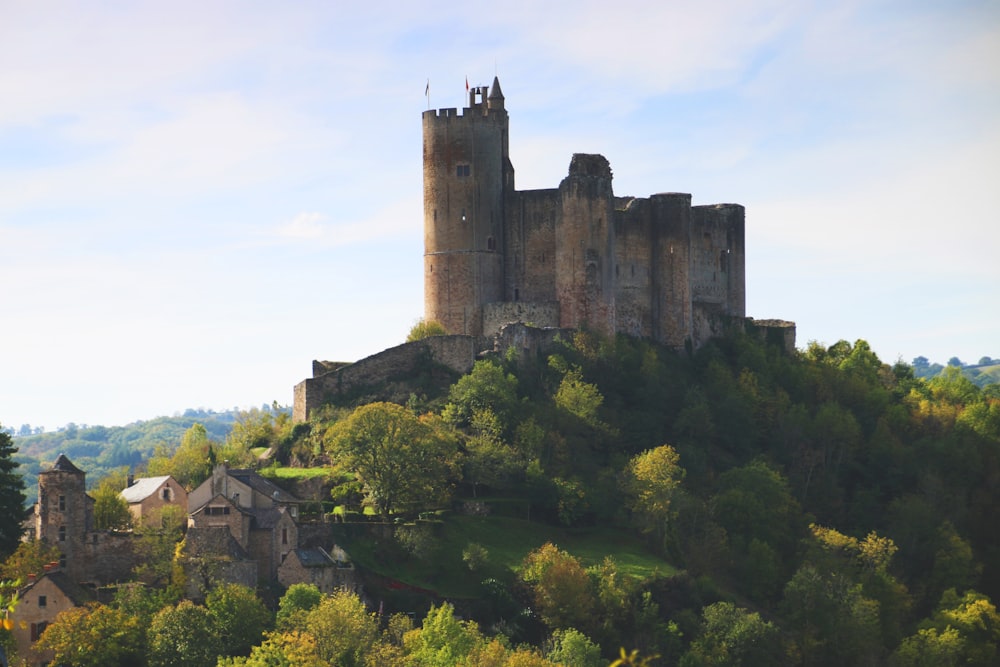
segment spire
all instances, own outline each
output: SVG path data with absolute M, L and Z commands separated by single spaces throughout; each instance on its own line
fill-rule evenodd
M 57 458 L 50 471 L 55 471 L 68 472 L 78 474 L 83 474 L 83 472 L 72 463 L 64 454 L 60 454 Z
M 495 76 L 490 91 L 488 99 L 488 107 L 491 109 L 504 109 L 504 103 L 505 99 L 500 86 L 499 81 L 497 76 Z

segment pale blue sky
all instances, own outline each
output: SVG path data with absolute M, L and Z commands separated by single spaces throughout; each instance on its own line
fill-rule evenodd
M 510 147 L 519 189 L 556 187 L 575 152 L 600 152 L 611 161 L 618 195 L 691 192 L 695 203 L 739 202 L 747 207 L 747 308 L 749 316 L 796 320 L 799 344 L 866 338 L 884 361 L 1000 355 L 1000 2 L 665 2 L 432 2 L 0 2 L 0 424 L 58 427 L 68 422 L 115 425 L 198 407 L 221 409 L 291 401 L 293 385 L 311 374 L 311 359 L 355 360 L 400 342 L 422 313 L 421 115 L 429 79 L 431 107 L 462 106 L 465 84 L 487 84 L 499 74 L 511 120 Z

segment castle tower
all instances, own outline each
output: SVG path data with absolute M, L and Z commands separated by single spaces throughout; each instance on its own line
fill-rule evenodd
M 568 175 L 559 186 L 560 210 L 556 223 L 556 297 L 560 304 L 560 326 L 569 328 L 588 327 L 608 335 L 615 334 L 614 262 L 615 252 L 614 219 L 615 212 L 611 169 L 607 159 L 600 155 L 573 154 Z
M 483 306 L 504 300 L 503 242 L 505 190 L 513 190 L 513 172 L 508 155 L 508 117 L 499 83 L 496 77 L 491 87 L 479 86 L 470 89 L 468 105 L 460 116 L 455 108 L 425 111 L 422 118 L 423 131 L 425 262 L 425 319 L 439 321 L 450 334 L 481 335 Z
M 86 537 L 92 526 L 92 500 L 86 493 L 85 473 L 79 469 L 64 455 L 60 454 L 51 469 L 39 473 L 38 478 L 39 493 L 35 513 L 36 538 L 59 548 L 61 555 L 60 564 L 74 581 L 78 580 L 84 569 L 84 545 Z

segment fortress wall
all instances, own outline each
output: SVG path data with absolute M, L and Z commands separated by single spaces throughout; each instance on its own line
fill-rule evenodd
M 689 269 L 691 254 L 691 195 L 684 193 L 663 193 L 650 196 L 652 264 L 651 293 L 653 328 L 653 338 L 659 342 L 680 349 L 692 335 L 693 320 Z
M 554 189 L 517 192 L 509 197 L 506 214 L 508 218 L 507 235 L 505 242 L 506 280 L 504 301 L 548 302 L 556 301 L 555 282 L 556 255 L 555 224 L 560 204 L 559 190 Z
M 754 335 L 768 344 L 777 344 L 783 348 L 786 354 L 793 354 L 796 349 L 796 326 L 794 322 L 774 319 L 762 320 L 757 320 L 747 317 L 745 323 L 745 329 L 748 334 Z
M 744 272 L 745 266 L 744 207 L 734 204 L 720 204 L 692 207 L 691 244 L 691 297 L 694 302 L 719 305 L 724 314 L 745 317 L 745 293 Z
M 601 155 L 575 154 L 572 158 L 568 175 L 560 185 L 561 206 L 556 221 L 556 299 L 560 304 L 560 326 L 566 328 L 588 327 L 607 335 L 613 335 L 616 329 L 614 306 L 614 216 L 611 168 L 607 160 Z
M 508 323 L 521 322 L 536 327 L 557 327 L 559 322 L 559 304 L 555 302 L 534 303 L 522 301 L 516 302 L 503 302 L 485 305 L 483 315 L 483 329 L 486 334 L 492 335 L 498 332 Z
M 623 202 L 620 198 L 616 198 L 615 235 L 615 302 L 617 331 L 636 337 L 649 337 L 653 336 L 652 303 L 651 207 L 647 199 L 627 199 Z
M 470 371 L 478 352 L 489 344 L 484 339 L 465 335 L 432 336 L 419 341 L 399 345 L 322 375 L 299 383 L 295 388 L 293 420 L 305 422 L 313 411 L 333 398 L 378 387 L 399 379 L 411 378 L 422 370 L 428 362 L 441 364 L 459 375 Z

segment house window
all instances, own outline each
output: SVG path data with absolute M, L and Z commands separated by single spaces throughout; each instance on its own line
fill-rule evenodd
M 60 495 L 58 498 L 58 505 L 59 511 L 66 511 L 66 499 L 65 495 Z
M 281 535 L 281 541 L 282 545 L 287 545 L 288 543 L 288 533 L 287 528 L 282 528 Z
M 171 495 L 170 488 L 165 486 L 162 490 L 162 499 L 165 501 L 169 502 L 171 499 Z
M 457 177 L 462 178 L 469 177 L 471 174 L 471 166 L 466 164 L 464 165 L 457 165 L 456 173 Z
M 66 527 L 64 526 L 60 526 L 58 530 L 58 538 L 60 542 L 62 542 L 66 541 Z
M 41 594 L 38 598 L 38 606 L 41 607 L 46 607 L 47 605 L 47 596 Z
M 37 623 L 32 623 L 30 626 L 30 638 L 31 642 L 37 641 L 47 627 L 48 623 L 44 621 Z
M 229 515 L 231 509 L 227 506 L 223 506 L 221 507 L 218 506 L 214 507 L 210 507 L 206 508 L 206 515 L 212 516 Z

